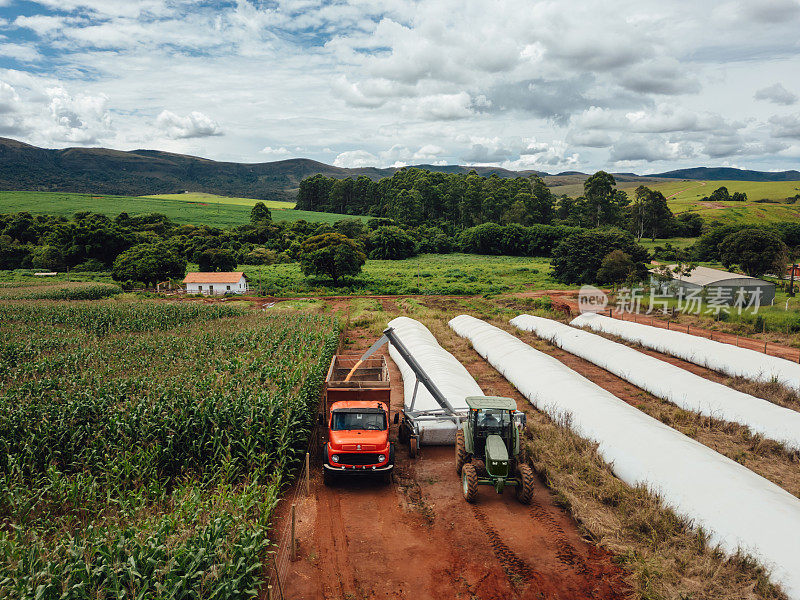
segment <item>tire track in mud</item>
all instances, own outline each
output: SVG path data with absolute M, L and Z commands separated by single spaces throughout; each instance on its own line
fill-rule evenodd
M 471 505 L 472 510 L 475 517 L 486 533 L 495 555 L 498 559 L 509 581 L 513 587 L 519 587 L 522 583 L 527 584 L 541 579 L 540 575 L 533 570 L 529 564 L 515 553 L 504 543 L 496 530 L 490 525 L 486 516 L 480 509 L 473 505 Z
M 576 571 L 582 574 L 587 574 L 589 571 L 583 559 L 568 540 L 565 531 L 557 521 L 541 504 L 535 497 L 531 502 L 530 512 L 533 518 L 543 526 L 554 539 L 557 545 L 556 552 L 557 559 L 563 564 L 570 567 L 574 567 Z

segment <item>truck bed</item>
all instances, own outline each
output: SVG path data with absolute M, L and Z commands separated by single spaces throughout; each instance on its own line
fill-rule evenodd
M 382 402 L 389 406 L 391 393 L 389 371 L 385 357 L 381 356 L 367 359 L 358 367 L 348 382 L 344 380 L 359 360 L 359 356 L 335 355 L 332 359 L 325 381 L 325 414 L 331 404 L 340 401 L 375 401 Z

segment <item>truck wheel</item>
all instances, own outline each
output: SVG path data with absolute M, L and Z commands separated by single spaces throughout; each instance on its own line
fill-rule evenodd
M 462 470 L 462 490 L 464 497 L 467 502 L 472 503 L 477 499 L 478 491 L 478 477 L 475 468 L 472 464 L 464 464 Z
M 530 466 L 525 464 L 519 466 L 519 483 L 516 488 L 517 499 L 523 504 L 528 505 L 532 499 L 534 491 L 534 474 Z
M 392 476 L 393 470 L 390 470 L 384 473 L 384 480 L 386 484 L 391 484 L 392 480 Z M 394 445 L 390 443 L 389 458 L 389 464 L 394 465 Z
M 327 469 L 323 468 L 323 482 L 325 486 L 330 486 L 334 484 L 335 478 L 335 474 Z
M 416 458 L 419 452 L 418 442 L 418 438 L 416 436 L 412 436 L 409 440 L 409 454 L 411 458 Z
M 457 474 L 461 475 L 463 466 L 468 462 L 467 452 L 466 451 L 463 431 L 459 430 L 456 434 L 455 450 L 456 470 Z

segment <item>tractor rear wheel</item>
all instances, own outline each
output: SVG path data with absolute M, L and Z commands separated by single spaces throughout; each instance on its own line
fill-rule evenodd
M 463 431 L 459 430 L 456 434 L 455 450 L 456 468 L 457 475 L 461 475 L 463 466 L 468 462 L 468 458 L 466 449 L 464 435 Z
M 534 475 L 533 471 L 529 465 L 524 464 L 519 466 L 519 483 L 516 488 L 516 495 L 519 502 L 526 505 L 531 503 L 534 491 Z
M 464 497 L 467 502 L 472 503 L 476 501 L 478 494 L 478 477 L 475 468 L 472 464 L 464 464 L 462 470 L 462 489 Z

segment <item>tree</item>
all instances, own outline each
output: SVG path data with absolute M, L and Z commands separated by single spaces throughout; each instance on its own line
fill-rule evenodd
M 249 265 L 268 265 L 276 263 L 278 260 L 277 252 L 261 247 L 255 247 L 249 252 L 243 255 L 242 260 L 243 263 Z
M 678 229 L 677 234 L 688 237 L 697 237 L 701 235 L 704 224 L 702 217 L 696 213 L 690 212 L 685 212 L 678 215 L 676 219 L 676 224 Z
M 301 270 L 306 275 L 329 276 L 336 285 L 342 277 L 348 277 L 357 275 L 366 261 L 366 257 L 356 242 L 339 233 L 327 233 L 325 234 L 311 237 L 301 244 L 298 254 Z
M 557 244 L 553 252 L 552 273 L 555 278 L 563 283 L 574 284 L 595 283 L 598 279 L 598 272 L 605 257 L 614 250 L 620 250 L 629 255 L 634 265 L 634 276 L 644 278 L 647 272 L 644 263 L 649 257 L 647 250 L 637 244 L 629 233 L 618 230 L 583 230 L 568 236 Z
M 717 202 L 730 201 L 731 197 L 727 187 L 721 186 L 715 190 L 707 197 L 703 199 L 709 201 L 713 202 Z
M 341 220 L 335 222 L 333 228 L 338 232 L 352 239 L 356 239 L 363 235 L 365 231 L 365 224 L 361 219 L 353 218 L 349 218 Z M 359 181 L 362 180 L 360 176 Z
M 747 197 L 746 193 L 742 192 L 735 192 L 735 193 L 731 195 L 730 200 L 733 201 L 739 202 L 743 202 L 747 201 Z
M 744 229 L 725 238 L 720 245 L 721 253 L 721 261 L 727 269 L 737 264 L 748 276 L 759 277 L 769 272 L 781 275 L 784 271 L 787 259 L 787 248 L 778 235 L 772 231 L 761 229 Z
M 654 242 L 656 237 L 661 237 L 668 233 L 675 220 L 673 214 L 668 207 L 666 199 L 661 192 L 651 190 L 645 186 L 639 186 L 635 192 L 634 203 L 630 210 L 633 228 L 637 242 L 647 233 Z
M 608 222 L 609 215 L 613 212 L 612 207 L 615 201 L 616 191 L 615 187 L 616 183 L 614 177 L 610 174 L 604 171 L 598 171 L 587 179 L 584 183 L 584 195 L 587 214 L 592 224 L 596 227 Z
M 598 283 L 615 285 L 625 282 L 631 275 L 636 273 L 636 266 L 630 255 L 617 248 L 607 254 L 603 259 L 597 274 L 597 279 Z
M 255 224 L 272 221 L 271 210 L 262 202 L 257 202 L 250 211 L 250 219 L 251 223 Z
M 217 271 L 224 272 L 228 272 L 232 271 L 236 268 L 237 264 L 236 258 L 230 250 L 219 248 L 213 248 L 202 251 L 199 255 L 198 262 L 198 267 L 201 272 L 213 272 Z
M 175 254 L 163 243 L 153 243 L 151 244 L 141 244 L 134 246 L 120 254 L 113 263 L 112 276 L 116 281 L 131 281 L 154 285 L 163 280 L 185 276 L 186 260 L 182 257 Z
M 407 233 L 398 227 L 388 226 L 390 227 L 380 227 L 369 235 L 368 241 L 368 245 L 370 249 L 369 258 L 374 259 L 384 259 L 395 260 L 407 258 L 416 255 L 416 243 Z
M 63 271 L 66 267 L 63 254 L 58 248 L 48 245 L 35 247 L 31 255 L 32 263 L 32 267 L 37 268 L 46 269 L 52 271 Z
M 22 268 L 26 261 L 30 259 L 30 247 L 11 239 L 9 235 L 0 235 L 0 270 L 13 269 Z

